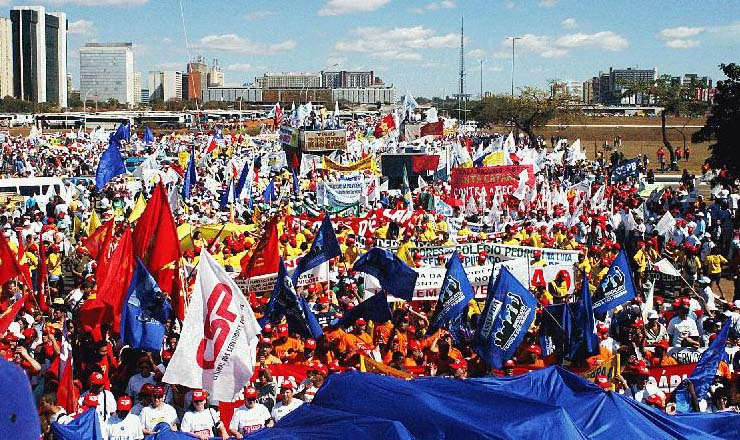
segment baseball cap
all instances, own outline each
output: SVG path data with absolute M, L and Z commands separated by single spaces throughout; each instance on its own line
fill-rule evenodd
M 252 398 L 257 398 L 258 396 L 258 391 L 253 387 L 249 386 L 244 389 L 244 394 L 245 398 L 249 399 Z
M 513 368 L 515 366 L 515 362 L 512 360 L 510 359 L 506 361 L 504 365 L 505 368 Z
M 647 317 L 649 319 L 647 320 L 654 319 L 658 319 L 659 317 L 659 316 L 658 312 L 654 310 L 650 310 Z
M 161 385 L 158 385 L 153 388 L 152 395 L 158 397 L 163 397 L 165 394 L 165 387 Z
M 595 381 L 596 384 L 603 389 L 608 389 L 611 385 L 609 380 L 606 376 L 602 375 L 597 375 Z
M 316 340 L 310 338 L 306 340 L 305 344 L 305 348 L 308 349 L 315 349 L 316 347 Z
M 531 345 L 528 350 L 529 352 L 534 354 L 541 355 L 541 348 L 537 345 Z
M 151 396 L 154 390 L 154 385 L 150 383 L 145 383 L 140 389 L 139 393 L 140 397 L 142 395 L 147 396 Z
M 89 377 L 89 381 L 90 385 L 103 385 L 105 381 L 104 382 L 104 377 L 101 373 L 97 372 L 92 372 Z
M 132 409 L 133 403 L 131 397 L 127 396 L 122 396 L 118 398 L 117 402 L 117 406 L 118 410 L 123 411 L 128 411 Z
M 356 321 L 356 325 L 365 325 L 366 323 L 366 321 L 362 318 L 358 318 Z
M 207 399 L 207 392 L 201 389 L 194 389 L 192 392 L 192 401 L 203 401 Z
M 293 390 L 293 384 L 289 381 L 283 381 L 280 387 L 282 391 L 283 390 Z

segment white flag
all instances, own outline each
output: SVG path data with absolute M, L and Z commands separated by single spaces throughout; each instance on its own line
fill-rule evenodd
M 144 170 L 159 170 L 159 162 L 158 158 L 162 151 L 158 150 L 152 154 L 145 159 L 142 163 L 133 170 L 132 175 L 139 178 L 143 178 Z
M 671 232 L 677 223 L 671 213 L 667 211 L 658 222 L 654 228 L 662 235 Z
M 248 382 L 253 374 L 256 355 L 256 346 L 261 329 L 248 302 L 234 281 L 203 247 L 200 256 L 194 290 L 191 297 L 178 346 L 169 364 L 163 379 L 166 383 L 183 385 L 193 388 L 201 388 L 209 392 L 213 399 L 221 401 L 234 401 L 239 393 Z
M 668 259 L 664 258 L 657 262 L 653 264 L 653 268 L 661 273 L 672 276 L 677 277 L 681 277 L 681 273 L 676 269 Z

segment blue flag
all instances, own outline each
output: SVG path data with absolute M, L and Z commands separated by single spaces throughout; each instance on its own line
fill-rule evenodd
M 293 191 L 296 196 L 300 193 L 300 186 L 298 177 L 295 170 L 294 169 L 292 174 L 293 182 Z
M 99 418 L 95 409 L 92 408 L 87 410 L 68 423 L 63 425 L 57 422 L 52 422 L 51 429 L 55 439 L 64 440 L 77 440 L 81 439 L 92 440 L 103 440 Z
M 234 188 L 234 196 L 235 200 L 239 200 L 242 192 L 245 186 L 249 171 L 250 166 L 252 166 L 251 161 L 248 160 L 244 165 L 242 169 L 238 180 Z M 251 196 L 250 201 L 251 203 Z
M 188 200 L 190 197 L 192 186 L 196 184 L 197 179 L 197 175 L 195 165 L 195 155 L 194 151 L 191 151 L 187 169 L 185 173 L 182 191 L 182 195 L 183 199 Z
M 473 346 L 478 354 L 494 368 L 500 369 L 506 361 L 511 358 L 524 338 L 535 317 L 537 301 L 530 291 L 517 280 L 506 267 L 502 267 L 494 284 L 489 280 L 488 295 L 484 309 L 479 319 L 477 329 L 473 339 Z
M 575 309 L 573 312 L 575 328 L 570 343 L 570 358 L 572 359 L 588 357 L 599 353 L 599 349 L 600 341 L 596 333 L 592 303 L 589 287 L 588 280 L 584 272 L 581 297 L 575 305 Z
M 126 168 L 120 152 L 117 146 L 111 142 L 108 148 L 102 153 L 96 172 L 96 186 L 98 190 L 102 190 L 108 182 L 117 176 L 126 173 Z
M 613 169 L 611 177 L 613 181 L 623 181 L 628 177 L 635 176 L 639 175 L 639 159 L 632 159 L 621 164 Z
M 388 303 L 386 294 L 381 291 L 357 305 L 357 306 L 345 312 L 344 317 L 340 320 L 338 326 L 347 327 L 354 325 L 355 321 L 360 318 L 373 321 L 378 324 L 383 323 L 392 319 L 392 315 Z
M 447 263 L 447 271 L 440 290 L 438 302 L 435 309 L 434 319 L 431 322 L 426 334 L 431 335 L 449 321 L 459 316 L 468 304 L 474 297 L 474 291 L 468 279 L 456 249 L 453 253 Z
M 290 331 L 298 334 L 305 338 L 311 338 L 318 339 L 323 333 L 321 326 L 302 295 L 297 294 L 291 279 L 288 275 L 284 263 L 281 258 L 276 284 L 273 292 L 265 309 L 264 317 L 259 321 L 262 328 L 267 322 L 276 323 L 280 322 L 285 316 Z
M 540 332 L 540 345 L 542 349 L 542 356 L 548 356 L 557 352 L 561 354 L 568 354 L 569 350 L 568 346 L 572 338 L 573 328 L 573 320 L 571 310 L 568 304 L 559 304 L 546 307 L 546 312 L 541 315 Z
M 263 193 L 263 201 L 268 204 L 272 202 L 272 200 L 276 199 L 277 197 L 275 187 L 274 180 L 271 179 L 269 183 L 265 189 Z
M 122 122 L 118 127 L 116 131 L 109 137 L 109 142 L 113 144 L 120 145 L 120 142 L 124 140 L 128 142 L 130 139 L 130 127 Z
M 129 344 L 132 348 L 148 351 L 155 351 L 160 350 L 165 332 L 165 324 L 172 312 L 172 307 L 157 284 L 140 259 L 137 257 L 137 263 L 126 297 L 121 317 L 121 338 L 124 344 Z
M 329 214 L 326 214 L 319 229 L 316 234 L 310 249 L 308 253 L 300 259 L 292 277 L 293 285 L 297 284 L 297 281 L 301 274 L 306 272 L 333 258 L 341 255 L 341 250 L 332 225 Z
M 147 126 L 146 126 L 144 134 L 143 139 L 144 144 L 150 144 L 154 143 L 155 139 L 155 135 L 154 137 L 152 130 Z
M 610 267 L 606 275 L 601 282 L 599 290 L 593 299 L 593 311 L 596 313 L 605 313 L 611 309 L 625 302 L 632 300 L 635 296 L 635 288 L 625 251 L 622 249 L 619 254 Z
M 382 288 L 397 298 L 403 299 L 410 302 L 413 298 L 414 287 L 419 274 L 396 255 L 389 251 L 381 248 L 374 247 L 364 254 L 360 256 L 352 268 L 358 272 L 364 272 L 377 278 Z
M 229 203 L 232 203 L 234 199 L 233 196 L 233 183 L 234 182 L 230 181 L 227 187 L 223 191 L 221 195 L 220 202 L 220 208 L 223 209 L 227 207 Z
M 698 401 L 706 397 L 710 387 L 714 380 L 720 362 L 725 356 L 726 351 L 725 348 L 729 331 L 732 326 L 730 320 L 726 320 L 716 338 L 702 355 L 694 370 L 687 379 L 691 381 L 694 386 Z M 691 412 L 691 397 L 683 382 L 675 391 L 676 409 L 679 413 Z

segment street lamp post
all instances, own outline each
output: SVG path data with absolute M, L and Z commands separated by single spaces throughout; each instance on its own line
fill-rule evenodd
M 511 39 L 512 43 L 512 66 L 511 87 L 511 95 L 513 98 L 514 94 L 514 83 L 515 61 L 515 42 L 516 40 L 520 40 L 523 38 L 519 37 L 515 37 L 513 36 L 511 37 L 507 37 L 507 39 Z
M 483 66 L 484 60 L 482 59 L 480 59 L 480 99 L 482 102 L 483 98 Z

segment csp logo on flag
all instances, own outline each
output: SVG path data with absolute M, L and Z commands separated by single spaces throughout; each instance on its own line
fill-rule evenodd
M 498 321 L 498 325 L 493 334 L 493 340 L 494 344 L 504 350 L 508 350 L 517 338 L 524 327 L 524 323 L 528 318 L 532 309 L 526 305 L 520 296 L 510 292 L 506 292 L 506 307 L 502 310 L 503 302 L 494 299 L 488 312 L 481 334 L 488 339 L 493 329 L 493 325 L 500 313 L 503 313 Z
M 613 273 L 607 275 L 601 283 L 601 288 L 604 296 L 598 300 L 597 304 L 601 302 L 607 302 L 626 293 L 625 280 L 625 275 L 617 265 Z

